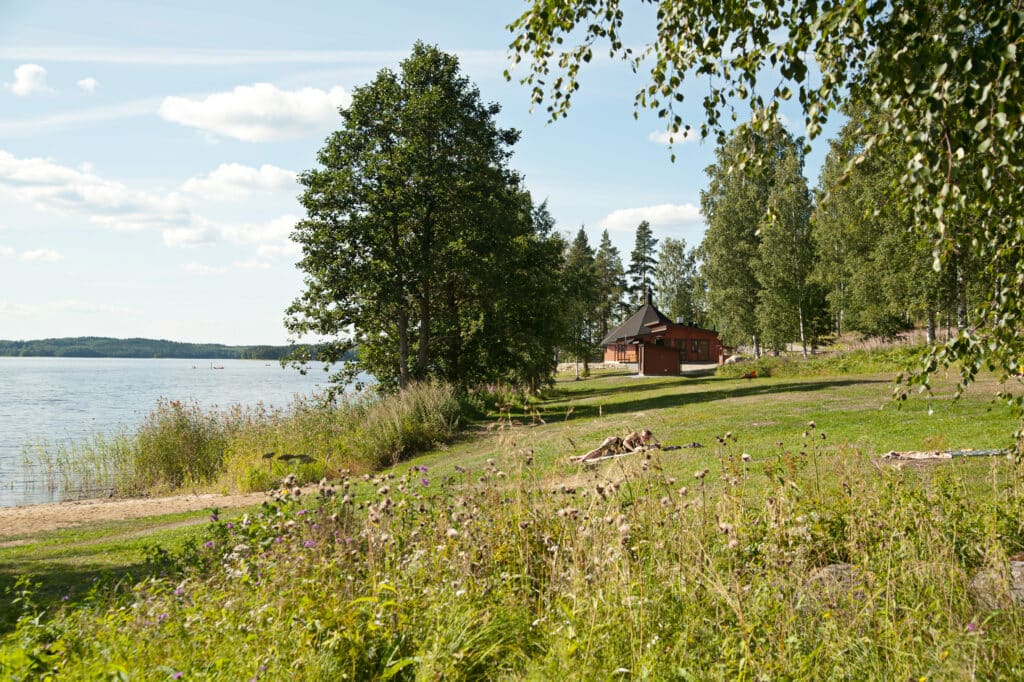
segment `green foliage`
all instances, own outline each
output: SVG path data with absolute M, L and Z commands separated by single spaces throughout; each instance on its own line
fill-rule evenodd
M 815 251 L 810 229 L 811 199 L 802 173 L 804 160 L 795 148 L 786 153 L 776 168 L 767 204 L 767 210 L 760 227 L 761 241 L 754 271 L 760 285 L 756 309 L 758 324 L 764 342 L 774 350 L 783 350 L 788 342 L 799 338 L 806 357 L 809 342 L 814 342 L 812 317 L 824 308 L 824 301 L 817 297 L 819 290 L 811 286 L 809 281 L 815 258 Z
M 708 287 L 708 316 L 728 346 L 752 343 L 758 356 L 766 330 L 775 337 L 786 337 L 785 329 L 778 333 L 771 327 L 765 329 L 765 319 L 758 320 L 756 304 L 765 288 L 758 276 L 759 271 L 764 276 L 761 227 L 769 217 L 767 211 L 777 177 L 777 169 L 784 159 L 797 153 L 796 141 L 777 123 L 764 133 L 749 127 L 742 128 L 716 149 L 716 163 L 706 169 L 709 179 L 709 188 L 701 193 L 701 211 L 708 225 L 701 248 L 703 264 L 702 272 Z M 766 160 L 763 165 L 744 174 L 732 172 L 751 148 L 757 149 Z M 777 312 L 780 306 L 770 304 L 769 310 Z M 769 257 L 775 259 L 780 256 L 773 252 Z
M 359 355 L 335 379 L 351 379 L 361 369 L 373 375 L 383 389 L 391 390 L 433 377 L 462 386 L 503 379 L 537 386 L 551 376 L 555 345 L 559 337 L 555 278 L 560 265 L 562 241 L 550 233 L 552 220 L 544 207 L 535 207 L 507 162 L 519 132 L 497 127 L 498 105 L 482 103 L 479 92 L 460 71 L 457 57 L 418 42 L 397 73 L 383 69 L 370 84 L 354 89 L 352 105 L 341 112 L 342 127 L 330 136 L 318 156 L 319 166 L 300 175 L 306 218 L 298 223 L 292 238 L 302 246 L 306 289 L 289 308 L 285 326 L 297 336 L 314 335 L 334 339 L 322 349 L 323 359 L 335 363 L 344 350 L 358 343 Z
M 1024 194 L 1019 190 L 1024 169 L 1024 68 L 1024 14 L 1019 3 L 978 3 L 967 0 L 821 3 L 814 0 L 788 0 L 766 4 L 753 11 L 744 3 L 723 4 L 712 0 L 660 4 L 655 15 L 636 11 L 654 22 L 653 33 L 638 50 L 622 37 L 625 15 L 618 0 L 573 0 L 558 3 L 536 0 L 511 24 L 513 63 L 528 62 L 523 82 L 531 85 L 534 104 L 546 102 L 552 120 L 567 114 L 583 65 L 605 49 L 649 74 L 648 81 L 636 95 L 635 106 L 656 110 L 673 133 L 682 129 L 685 85 L 694 79 L 702 83 L 704 120 L 700 126 L 703 138 L 713 134 L 722 145 L 733 122 L 739 119 L 736 103 L 749 105 L 752 129 L 766 133 L 777 119 L 780 103 L 797 95 L 809 138 L 819 135 L 825 122 L 848 102 L 868 104 L 886 118 L 863 131 L 846 170 L 871 157 L 892 158 L 897 166 L 900 191 L 892 194 L 918 237 L 931 245 L 933 269 L 957 280 L 965 280 L 965 258 L 982 265 L 984 281 L 969 325 L 964 297 L 958 303 L 959 336 L 930 354 L 909 378 L 909 384 L 927 389 L 931 375 L 941 367 L 958 366 L 962 388 L 972 382 L 982 368 L 991 368 L 1005 378 L 1017 372 L 1024 354 L 1024 298 L 1019 293 L 1024 277 Z M 1012 391 L 1003 396 L 1024 415 L 1024 400 Z M 737 170 L 759 154 L 753 149 L 738 158 Z
M 698 258 L 696 249 L 687 250 L 685 240 L 668 237 L 663 239 L 655 272 L 655 278 L 659 299 L 659 307 L 666 316 L 674 321 L 680 318 L 690 325 L 704 326 L 706 313 L 704 306 L 706 297 L 705 284 L 698 271 Z

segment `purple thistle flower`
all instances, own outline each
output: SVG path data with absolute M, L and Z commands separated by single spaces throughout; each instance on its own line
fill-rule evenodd
M 225 524 L 225 527 L 230 530 L 231 528 L 232 530 L 234 526 L 233 523 L 229 522 Z
M 973 622 L 969 622 L 966 628 L 968 632 L 974 632 L 978 630 L 977 625 Z
M 213 511 L 210 516 L 210 520 L 213 522 L 217 522 L 219 520 L 219 516 L 217 511 Z
M 279 544 L 283 542 L 283 538 L 279 536 L 274 538 L 276 539 L 274 540 L 275 544 Z
M 179 587 L 175 589 L 174 593 L 176 596 L 180 596 L 184 595 L 184 589 L 180 587 Z
M 177 680 L 182 678 L 184 674 L 182 671 L 177 671 L 171 675 L 171 679 Z
M 297 516 L 301 516 L 306 514 L 307 512 L 307 510 L 303 509 L 304 510 L 300 510 L 297 512 Z
M 204 547 L 208 549 L 210 549 L 214 548 L 215 544 L 212 540 L 211 540 L 204 543 Z
M 167 613 L 161 613 L 158 617 L 157 622 L 160 623 L 164 622 L 164 621 L 169 617 Z
M 429 484 L 429 480 L 425 478 L 422 478 L 421 480 L 421 484 L 424 486 L 428 486 Z
M 419 469 L 421 473 L 426 473 L 428 472 L 428 468 L 425 466 L 420 466 Z
M 313 540 L 306 540 L 302 545 L 306 548 L 311 548 L 316 546 L 316 542 Z

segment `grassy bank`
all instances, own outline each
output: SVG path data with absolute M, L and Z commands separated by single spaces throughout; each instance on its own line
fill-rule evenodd
M 267 490 L 286 473 L 295 472 L 301 481 L 316 480 L 343 470 L 374 471 L 454 437 L 459 427 L 463 409 L 453 388 L 440 383 L 428 382 L 414 385 L 399 395 L 383 397 L 371 393 L 341 397 L 331 404 L 314 399 L 300 399 L 281 409 L 232 407 L 224 410 L 205 410 L 193 403 L 162 400 L 135 431 L 97 435 L 90 440 L 56 448 L 39 447 L 30 454 L 30 460 L 53 485 L 99 490 L 111 489 L 122 495 L 163 493 L 186 489 L 218 489 L 244 492 Z
M 516 406 L 496 400 L 490 418 L 458 441 L 375 476 L 348 475 L 320 499 L 283 497 L 241 518 L 220 518 L 135 571 L 132 581 L 55 602 L 22 586 L 13 606 L 23 617 L 3 641 L 0 663 L 8 675 L 58 669 L 71 680 L 129 673 L 139 679 L 280 679 L 530 677 L 679 679 L 789 677 L 904 679 L 1019 678 L 1024 672 L 1024 616 L 998 587 L 979 594 L 971 581 L 981 570 L 1006 571 L 1007 558 L 1024 550 L 1024 488 L 1019 467 L 1006 458 L 974 458 L 902 471 L 872 464 L 887 449 L 1004 447 L 1016 424 L 1005 409 L 988 401 L 994 383 L 987 379 L 960 403 L 951 404 L 949 387 L 938 384 L 935 397 L 892 409 L 885 375 L 734 380 L 720 377 L 640 379 L 609 372 L 587 381 L 561 381 L 547 398 Z M 618 459 L 587 471 L 565 461 L 609 435 L 645 425 L 665 444 L 701 443 L 705 446 Z M 0 560 L 35 555 L 32 544 L 0 550 Z

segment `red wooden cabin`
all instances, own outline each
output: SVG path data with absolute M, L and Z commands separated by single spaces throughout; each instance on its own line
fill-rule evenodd
M 681 363 L 723 363 L 726 357 L 726 351 L 716 332 L 689 325 L 672 322 L 650 303 L 646 301 L 641 308 L 618 327 L 611 331 L 601 343 L 605 347 L 604 362 L 637 363 L 639 375 L 679 375 Z

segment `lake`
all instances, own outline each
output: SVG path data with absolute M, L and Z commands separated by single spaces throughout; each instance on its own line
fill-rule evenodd
M 50 445 L 78 441 L 97 433 L 109 434 L 138 425 L 161 398 L 194 401 L 204 407 L 263 404 L 284 407 L 297 395 L 311 395 L 327 384 L 327 376 L 319 363 L 312 363 L 307 376 L 290 367 L 283 369 L 277 361 L 147 359 L 35 358 L 0 358 L 0 507 L 56 501 L 62 494 L 49 490 L 42 477 L 26 464 L 26 448 L 42 443 Z

